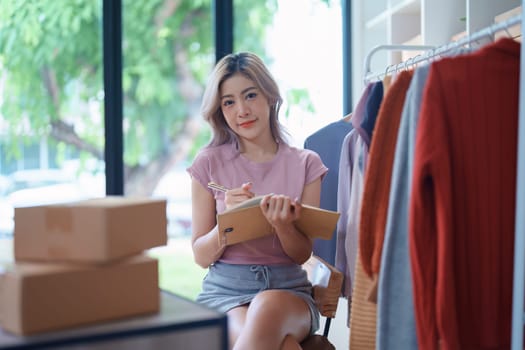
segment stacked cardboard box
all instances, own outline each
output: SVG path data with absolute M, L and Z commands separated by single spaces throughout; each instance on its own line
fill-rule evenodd
M 147 249 L 166 244 L 167 236 L 166 201 L 162 199 L 122 197 L 112 196 L 71 203 L 23 208 L 15 208 L 14 256 L 16 262 L 0 273 L 0 325 L 6 330 L 19 335 L 27 335 L 138 315 L 158 312 L 160 307 L 160 292 L 158 284 L 158 261 L 144 254 Z

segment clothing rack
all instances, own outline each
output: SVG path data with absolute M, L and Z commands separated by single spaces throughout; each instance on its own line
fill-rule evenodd
M 511 350 L 522 350 L 525 319 L 524 301 L 525 295 L 525 47 L 522 43 L 520 55 L 519 105 L 518 126 L 517 172 L 516 189 L 515 228 L 514 271 L 513 280 L 512 321 Z M 505 21 L 490 26 L 465 37 L 457 41 L 436 48 L 416 45 L 380 45 L 371 50 L 367 55 L 365 60 L 364 79 L 365 85 L 369 82 L 382 79 L 390 73 L 396 72 L 400 69 L 408 69 L 409 65 L 413 66 L 421 62 L 428 61 L 446 54 L 450 54 L 463 47 L 469 47 L 473 44 L 478 44 L 488 38 L 493 40 L 495 33 L 505 30 L 508 34 L 508 28 L 521 23 L 525 8 L 525 0 L 522 0 L 521 14 L 510 18 Z M 387 66 L 385 72 L 373 74 L 370 70 L 370 64 L 372 55 L 381 50 L 401 51 L 406 50 L 426 50 L 424 53 L 397 64 Z M 525 39 L 525 27 L 521 26 L 521 37 Z
M 373 48 L 365 57 L 364 80 L 365 85 L 370 82 L 380 80 L 389 74 L 403 69 L 407 70 L 410 65 L 414 66 L 418 63 L 431 60 L 454 52 L 461 48 L 470 46 L 474 43 L 478 43 L 488 38 L 492 40 L 495 34 L 503 30 L 507 31 L 509 27 L 513 26 L 521 22 L 521 15 L 517 15 L 498 23 L 476 32 L 470 35 L 436 48 L 436 47 L 425 45 L 380 45 Z M 399 51 L 420 51 L 425 50 L 424 53 L 408 59 L 406 61 L 395 64 L 389 65 L 384 72 L 376 73 L 372 73 L 370 69 L 370 63 L 373 55 L 380 50 Z
M 365 86 L 370 80 L 369 78 L 379 79 L 380 74 L 373 76 L 369 76 L 372 74 L 370 66 L 371 66 L 371 60 L 374 54 L 379 51 L 383 50 L 392 51 L 422 51 L 436 48 L 434 46 L 426 45 L 396 45 L 392 44 L 390 45 L 378 45 L 368 52 L 365 58 L 364 75 L 364 80 Z M 383 72 L 383 77 L 387 75 L 390 67 L 393 65 L 389 65 L 384 73 Z

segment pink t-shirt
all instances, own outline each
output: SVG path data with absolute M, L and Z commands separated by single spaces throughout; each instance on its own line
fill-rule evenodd
M 235 145 L 227 144 L 202 149 L 196 157 L 193 163 L 187 170 L 191 176 L 211 192 L 216 200 L 216 210 L 218 214 L 225 210 L 224 193 L 207 188 L 207 183 L 212 181 L 229 188 L 236 188 L 247 182 L 253 183 L 252 190 L 256 195 L 264 195 L 269 193 L 282 194 L 286 195 L 293 199 L 297 198 L 301 200 L 303 190 L 306 185 L 325 175 L 328 169 L 322 162 L 318 154 L 310 150 L 296 148 L 280 142 L 278 152 L 271 161 L 260 163 L 251 161 L 238 152 Z M 260 238 L 228 246 L 219 260 L 223 262 L 234 264 L 288 264 L 294 262 L 284 253 L 278 237 L 274 234 Z

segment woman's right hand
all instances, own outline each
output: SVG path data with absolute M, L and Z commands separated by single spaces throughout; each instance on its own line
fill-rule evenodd
M 255 195 L 252 191 L 251 193 L 252 183 L 250 182 L 241 185 L 241 187 L 231 189 L 225 192 L 225 200 L 226 209 L 230 209 L 229 208 L 245 201 L 254 197 Z

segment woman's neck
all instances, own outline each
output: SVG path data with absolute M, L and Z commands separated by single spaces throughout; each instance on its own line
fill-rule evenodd
M 263 143 L 258 142 L 254 142 L 247 140 L 242 140 L 240 146 L 241 152 L 244 156 L 252 161 L 257 162 L 264 162 L 273 159 L 278 150 L 279 146 L 277 141 L 271 139 Z

